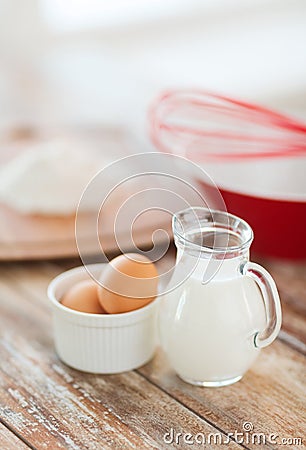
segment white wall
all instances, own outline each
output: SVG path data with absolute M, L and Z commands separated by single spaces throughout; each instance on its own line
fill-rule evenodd
M 41 123 L 86 123 L 123 124 L 141 134 L 144 128 L 146 109 L 152 98 L 162 89 L 182 86 L 212 89 L 265 104 L 306 119 L 306 0 L 172 0 L 166 8 L 162 6 L 168 2 L 157 2 L 155 10 L 151 2 L 139 12 L 139 1 L 133 0 L 131 10 L 135 13 L 118 15 L 118 21 L 113 10 L 102 12 L 100 5 L 96 14 L 87 14 L 83 24 L 80 13 L 69 21 L 69 8 L 64 10 L 54 8 L 59 2 L 53 2 L 54 7 L 50 13 L 50 0 L 0 0 L 0 112 L 3 124 L 12 122 Z M 94 8 L 95 0 L 86 3 Z

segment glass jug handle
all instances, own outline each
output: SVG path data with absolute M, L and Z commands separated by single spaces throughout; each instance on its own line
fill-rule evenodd
M 246 261 L 240 265 L 239 269 L 241 274 L 251 277 L 256 282 L 260 289 L 264 301 L 267 323 L 265 330 L 256 333 L 254 337 L 254 345 L 258 348 L 262 348 L 271 344 L 277 336 L 281 327 L 282 316 L 280 300 L 277 288 L 273 279 L 269 272 L 261 266 L 252 262 Z

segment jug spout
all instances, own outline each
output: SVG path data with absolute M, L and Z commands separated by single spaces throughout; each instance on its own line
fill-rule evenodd
M 182 261 L 186 267 L 187 264 L 190 270 L 197 279 L 201 279 L 203 283 L 209 282 L 212 278 L 219 279 L 233 278 L 239 275 L 239 267 L 241 263 L 249 258 L 249 248 L 253 239 L 253 233 L 251 228 L 245 221 L 225 212 L 197 207 L 195 208 L 190 208 L 180 211 L 173 216 L 173 228 L 174 240 L 177 247 L 177 262 Z

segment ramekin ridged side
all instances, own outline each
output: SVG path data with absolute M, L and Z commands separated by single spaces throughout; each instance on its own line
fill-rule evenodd
M 89 314 L 76 311 L 67 308 L 60 303 L 60 299 L 69 287 L 75 283 L 89 278 L 86 268 L 82 266 L 63 273 L 54 279 L 48 287 L 48 296 L 52 304 L 55 347 L 58 355 L 63 362 L 76 369 L 88 372 L 106 374 L 123 372 L 137 368 L 149 361 L 153 357 L 157 342 L 157 326 L 158 298 L 146 306 L 137 310 L 121 314 Z M 95 264 L 90 266 L 90 270 L 96 277 L 101 274 L 107 264 Z

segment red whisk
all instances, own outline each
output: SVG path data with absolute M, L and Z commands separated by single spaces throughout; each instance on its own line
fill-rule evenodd
M 156 146 L 161 150 L 178 154 L 185 156 L 195 161 L 202 161 L 208 158 L 234 159 L 239 158 L 262 158 L 296 156 L 306 153 L 306 125 L 284 115 L 262 107 L 230 98 L 226 96 L 200 91 L 191 91 L 166 92 L 155 102 L 150 111 L 151 137 Z

